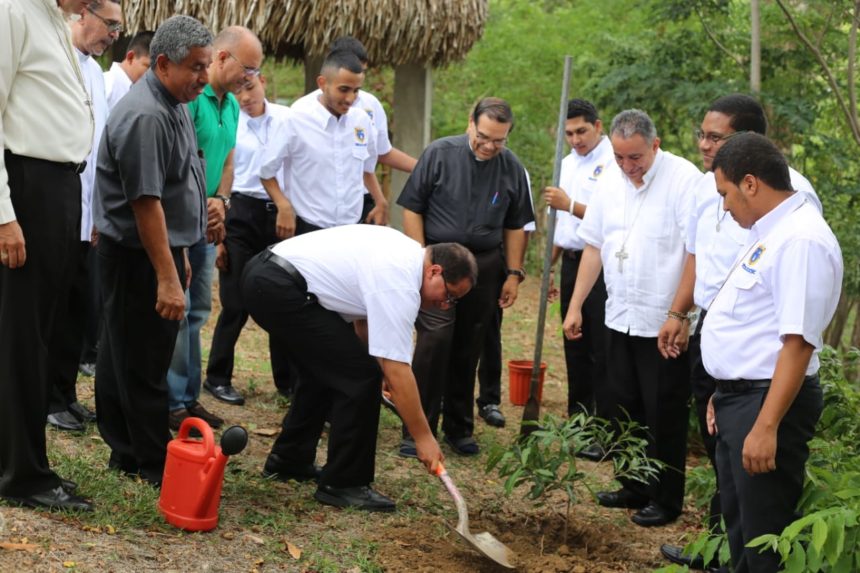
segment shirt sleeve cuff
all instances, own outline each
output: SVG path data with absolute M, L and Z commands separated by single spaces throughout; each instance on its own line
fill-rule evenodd
M 0 224 L 6 224 L 17 219 L 15 213 L 8 191 L 9 193 L 8 186 L 5 190 L 6 194 L 0 198 Z

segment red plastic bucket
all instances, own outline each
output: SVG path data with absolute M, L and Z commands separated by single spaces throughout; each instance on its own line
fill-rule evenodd
M 525 405 L 528 401 L 533 364 L 533 360 L 511 360 L 508 362 L 509 370 L 509 394 L 511 403 L 515 405 Z M 538 399 L 539 403 L 542 399 L 542 395 L 543 387 L 547 365 L 545 362 L 541 362 L 539 374 Z

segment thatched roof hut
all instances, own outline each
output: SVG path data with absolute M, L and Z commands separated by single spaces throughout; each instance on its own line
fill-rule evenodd
M 411 63 L 418 63 L 435 67 L 462 59 L 482 34 L 487 16 L 488 0 L 172 0 L 122 0 L 126 27 L 131 33 L 145 28 L 154 30 L 160 22 L 175 14 L 186 14 L 196 17 L 215 32 L 228 25 L 243 25 L 255 31 L 261 39 L 268 54 L 298 60 L 323 56 L 330 42 L 341 35 L 351 35 L 364 42 L 373 64 L 394 66 Z

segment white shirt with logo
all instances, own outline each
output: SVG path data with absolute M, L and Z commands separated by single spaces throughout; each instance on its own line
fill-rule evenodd
M 291 108 L 293 113 L 290 121 L 281 123 L 272 135 L 260 168 L 260 177 L 266 179 L 275 177 L 279 170 L 284 169 L 284 183 L 287 195 L 297 215 L 310 224 L 324 228 L 357 223 L 362 212 L 364 189 L 363 172 L 373 173 L 377 162 L 376 135 L 372 121 L 365 112 L 354 107 L 340 117 L 336 117 L 318 100 L 311 99 L 302 103 L 296 102 Z
M 701 179 L 695 190 L 693 208 L 687 230 L 686 249 L 696 256 L 696 278 L 694 290 L 694 301 L 697 306 L 707 309 L 714 297 L 725 280 L 732 265 L 746 241 L 748 231 L 740 227 L 727 211 L 723 210 L 723 202 L 717 191 L 713 172 L 708 171 Z M 805 177 L 790 167 L 789 172 L 793 189 L 805 195 L 813 206 L 821 213 L 822 205 L 811 184 Z
M 800 335 L 816 350 L 806 370 L 807 376 L 816 373 L 819 367 L 818 352 L 823 346 L 822 334 L 834 314 L 840 294 L 843 274 L 843 265 L 840 247 L 834 235 L 817 209 L 805 193 L 795 193 L 755 223 L 749 231 L 745 246 L 721 290 L 716 294 L 706 316 L 701 337 L 703 363 L 709 375 L 720 380 L 750 380 L 771 379 L 786 334 Z
M 585 156 L 580 156 L 574 149 L 562 161 L 559 183 L 560 188 L 566 193 L 571 200 L 586 205 L 590 204 L 593 193 L 603 174 L 615 164 L 612 145 L 608 137 L 603 136 L 600 142 Z M 554 240 L 555 245 L 566 250 L 582 250 L 585 246 L 585 242 L 577 233 L 581 220 L 568 212 L 559 210 L 557 216 Z

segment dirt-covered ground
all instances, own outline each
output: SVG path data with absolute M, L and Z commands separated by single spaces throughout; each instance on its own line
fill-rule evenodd
M 424 472 L 416 461 L 398 458 L 399 425 L 391 413 L 383 412 L 378 443 L 376 488 L 397 500 L 398 512 L 386 515 L 337 510 L 313 502 L 313 485 L 272 483 L 258 476 L 286 405 L 276 397 L 267 368 L 267 344 L 260 330 L 250 324 L 240 341 L 236 384 L 249 397 L 244 408 L 221 404 L 204 393 L 203 404 L 232 423 L 248 427 L 252 438 L 246 451 L 229 461 L 219 527 L 211 533 L 186 534 L 162 523 L 154 509 L 154 494 L 143 484 L 119 477 L 104 480 L 106 453 L 95 428 L 80 436 L 48 431 L 52 459 L 70 469 L 69 477 L 78 480 L 83 494 L 92 497 L 102 510 L 95 516 L 53 514 L 0 505 L 0 572 L 85 571 L 137 572 L 142 571 L 385 571 L 414 573 L 436 571 L 504 571 L 469 548 L 453 530 L 458 514 L 440 481 Z M 445 447 L 449 472 L 467 499 L 472 532 L 489 531 L 515 551 L 519 571 L 548 572 L 643 572 L 666 565 L 659 556 L 659 544 L 678 541 L 685 532 L 696 530 L 700 517 L 692 509 L 670 526 L 646 530 L 629 522 L 630 511 L 601 509 L 589 498 L 574 506 L 567 543 L 562 542 L 564 504 L 560 496 L 537 508 L 516 492 L 507 498 L 496 473 L 485 473 L 486 453 L 474 459 L 459 458 Z M 524 283 L 519 302 L 504 318 L 504 359 L 532 359 L 538 301 L 537 279 Z M 554 312 L 547 321 L 544 358 L 549 363 L 542 409 L 560 415 L 565 411 L 566 394 L 558 317 Z M 509 404 L 505 371 L 502 410 L 509 420 L 506 428 L 497 431 L 478 419 L 476 434 L 485 451 L 494 443 L 508 444 L 518 432 L 522 408 Z M 80 391 L 83 401 L 92 405 L 92 380 L 81 378 Z M 608 481 L 610 468 L 581 462 Z M 317 459 L 324 461 L 326 440 L 322 441 Z M 215 315 L 206 331 L 206 350 Z

